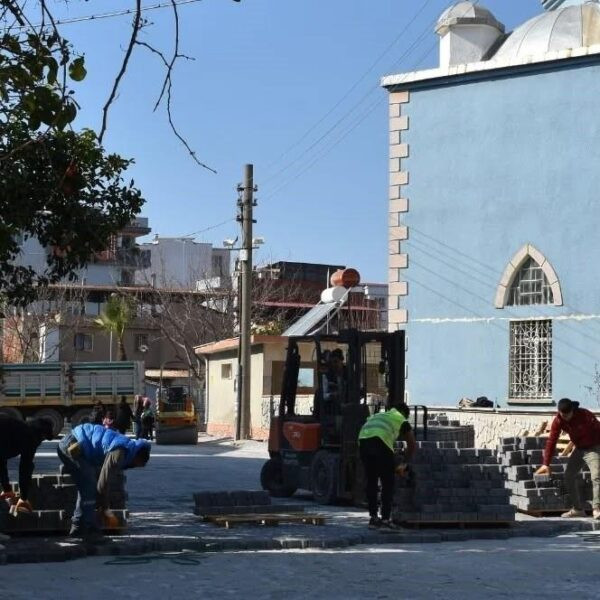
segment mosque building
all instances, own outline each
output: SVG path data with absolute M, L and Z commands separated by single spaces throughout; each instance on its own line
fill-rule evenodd
M 501 21 L 479 2 L 460 1 L 441 14 L 435 29 L 440 38 L 440 60 L 437 68 L 387 76 L 381 82 L 389 93 L 390 173 L 389 200 L 389 328 L 407 330 L 407 393 L 410 404 L 455 404 L 462 397 L 486 396 L 502 405 L 550 405 L 566 395 L 596 409 L 600 401 L 600 120 L 600 1 L 543 0 L 541 13 L 508 33 Z

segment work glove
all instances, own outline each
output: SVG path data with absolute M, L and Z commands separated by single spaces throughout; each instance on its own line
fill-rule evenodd
M 20 513 L 32 513 L 33 509 L 31 504 L 28 500 L 19 499 L 15 505 L 11 507 L 11 515 L 16 516 Z
M 103 528 L 111 530 L 112 529 L 118 529 L 120 524 L 119 520 L 113 512 L 109 509 L 105 509 L 100 511 L 101 520 Z
M 543 465 L 536 470 L 534 474 L 537 475 L 549 475 L 551 474 L 551 470 L 549 466 Z
M 408 473 L 408 465 L 405 463 L 401 463 L 396 466 L 395 471 L 396 475 L 400 476 L 401 477 L 405 477 Z
M 9 492 L 4 492 L 0 493 L 0 500 L 3 500 L 7 502 L 11 506 L 17 503 L 18 498 L 17 494 L 12 491 L 7 491 Z

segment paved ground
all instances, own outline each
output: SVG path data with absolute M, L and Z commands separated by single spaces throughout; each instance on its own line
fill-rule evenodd
M 597 599 L 600 586 L 600 544 L 585 543 L 573 536 L 549 540 L 528 538 L 508 541 L 476 541 L 457 543 L 375 547 L 361 546 L 339 551 L 245 552 L 233 553 L 146 556 L 133 559 L 98 557 L 64 564 L 7 565 L 0 568 L 3 596 L 12 600 L 38 598 L 87 599 L 91 600 L 108 598 L 177 600 L 188 597 L 200 598 L 331 599 L 411 599 L 430 598 L 491 600 L 503 598 L 519 599 L 560 598 Z
M 9 563 L 24 560 L 31 564 L 0 566 L 0 589 L 9 597 L 103 598 L 119 582 L 119 598 L 177 598 L 191 591 L 200 598 L 237 596 L 274 598 L 289 597 L 346 598 L 431 597 L 439 593 L 449 598 L 505 597 L 517 593 L 519 598 L 539 597 L 542 588 L 551 596 L 576 591 L 579 598 L 596 597 L 600 582 L 598 549 L 574 537 L 557 540 L 554 536 L 574 526 L 590 528 L 590 521 L 570 523 L 525 518 L 509 530 L 469 531 L 407 531 L 389 535 L 368 531 L 364 512 L 350 507 L 317 507 L 306 494 L 290 500 L 327 515 L 326 526 L 293 525 L 274 528 L 244 527 L 225 530 L 200 522 L 192 513 L 194 491 L 232 489 L 259 489 L 259 471 L 267 455 L 265 444 L 249 442 L 239 447 L 226 440 L 204 438 L 198 446 L 155 446 L 147 468 L 128 471 L 130 522 L 129 533 L 98 549 L 65 544 L 62 538 L 13 538 L 7 545 Z M 55 453 L 56 443 L 44 443 L 36 457 L 36 472 L 57 472 L 59 463 Z M 187 565 L 171 561 L 165 551 L 198 550 Z M 45 562 L 85 556 L 102 554 L 63 564 Z M 264 552 L 260 549 L 283 548 L 305 551 Z M 380 583 L 375 591 L 364 583 L 374 578 Z M 12 476 L 16 478 L 18 463 L 11 461 Z M 532 534 L 546 537 L 501 539 Z M 27 578 L 28 589 L 23 588 L 23 573 Z M 65 581 L 74 587 L 65 591 Z

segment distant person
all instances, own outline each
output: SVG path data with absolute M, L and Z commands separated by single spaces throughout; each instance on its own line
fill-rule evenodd
M 102 423 L 102 425 L 106 428 L 112 429 L 116 429 L 115 424 L 114 414 L 112 410 L 108 409 L 105 413 Z
M 116 428 L 121 434 L 125 434 L 127 430 L 131 427 L 132 420 L 134 419 L 134 415 L 132 409 L 127 402 L 125 397 L 121 397 L 120 403 L 117 408 L 115 423 Z
M 142 430 L 141 435 L 142 439 L 149 440 L 153 440 L 153 433 L 155 422 L 155 418 L 151 402 L 147 397 L 144 401 L 144 409 L 141 415 L 141 422 Z
M 78 491 L 76 507 L 72 519 L 72 525 L 69 535 L 76 538 L 83 538 L 93 542 L 101 541 L 100 525 L 97 521 L 96 507 L 100 509 L 104 521 L 112 523 L 117 519 L 109 509 L 110 483 L 113 474 L 125 469 L 145 466 L 150 456 L 150 444 L 144 440 L 132 440 L 114 430 L 92 424 L 77 425 L 59 444 L 57 452 L 67 472 L 73 477 Z
M 134 434 L 135 432 L 136 439 L 140 439 L 142 431 L 141 416 L 143 412 L 144 408 L 144 398 L 140 395 L 136 395 L 135 398 L 134 419 L 135 429 Z
M 394 529 L 394 525 L 390 521 L 396 472 L 402 475 L 406 470 L 406 465 L 396 465 L 394 446 L 397 439 L 402 436 L 407 444 L 406 459 L 411 460 L 416 448 L 416 440 L 408 419 L 411 411 L 406 404 L 400 403 L 387 411 L 377 413 L 369 417 L 361 429 L 359 435 L 359 449 L 366 476 L 366 493 L 370 517 L 369 528 L 374 529 Z M 378 515 L 378 485 L 381 481 L 381 519 Z
M 544 450 L 543 465 L 536 471 L 536 475 L 551 475 L 551 463 L 561 431 L 566 432 L 569 436 L 574 448 L 568 460 L 564 481 L 573 507 L 568 511 L 562 514 L 562 518 L 573 518 L 586 516 L 580 496 L 578 481 L 578 475 L 585 463 L 590 469 L 593 493 L 592 504 L 594 519 L 600 520 L 600 423 L 592 412 L 579 407 L 579 402 L 564 398 L 558 402 L 558 412 L 551 425 L 551 431 Z
M 18 512 L 32 512 L 32 507 L 28 499 L 28 494 L 34 467 L 34 457 L 37 450 L 43 440 L 52 440 L 54 436 L 52 422 L 43 418 L 36 418 L 26 422 L 16 418 L 4 416 L 0 416 L 0 482 L 2 489 L 0 500 L 8 500 Z M 19 470 L 19 496 L 13 493 L 8 474 L 7 460 L 20 455 Z
M 102 424 L 105 416 L 106 410 L 103 404 L 99 399 L 94 404 L 90 413 L 89 422 L 92 424 Z

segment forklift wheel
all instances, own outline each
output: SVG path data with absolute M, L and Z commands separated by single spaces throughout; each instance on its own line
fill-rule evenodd
M 295 493 L 296 488 L 284 485 L 283 481 L 282 464 L 279 459 L 271 458 L 263 465 L 260 476 L 261 485 L 264 490 L 267 490 L 272 497 L 290 497 Z
M 335 455 L 327 451 L 322 451 L 317 452 L 312 462 L 311 469 L 311 484 L 314 500 L 320 504 L 326 505 L 335 503 L 337 499 L 338 475 L 339 458 Z

